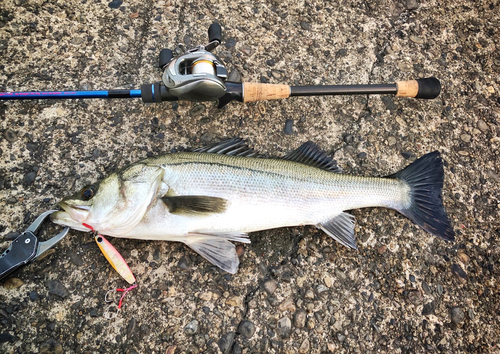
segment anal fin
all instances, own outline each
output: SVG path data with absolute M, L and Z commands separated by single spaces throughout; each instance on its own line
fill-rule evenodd
M 249 243 L 250 241 L 245 234 L 235 234 L 237 235 L 223 233 L 219 234 L 213 234 L 191 233 L 186 235 L 183 242 L 207 260 L 228 273 L 235 274 L 238 269 L 239 261 L 234 244 L 230 241 Z
M 317 226 L 330 236 L 345 246 L 350 248 L 357 249 L 354 232 L 355 221 L 353 215 L 343 212 L 334 218 L 325 223 L 321 223 Z
M 184 214 L 182 213 L 191 214 L 214 213 L 222 213 L 226 208 L 227 200 L 222 198 L 206 196 L 163 196 L 162 200 L 168 208 L 170 213 L 175 214 Z

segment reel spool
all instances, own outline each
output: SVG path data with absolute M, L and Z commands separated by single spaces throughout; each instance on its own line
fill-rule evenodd
M 216 70 L 213 62 L 208 61 L 208 60 L 203 59 L 193 62 L 192 69 L 192 74 L 209 74 L 214 75 L 216 74 Z

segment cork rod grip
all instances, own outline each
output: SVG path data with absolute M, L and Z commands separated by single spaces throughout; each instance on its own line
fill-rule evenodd
M 290 86 L 287 85 L 275 84 L 249 83 L 243 83 L 243 102 L 249 102 L 271 100 L 284 98 L 288 98 L 290 95 Z
M 401 97 L 415 97 L 418 93 L 418 84 L 416 80 L 410 80 L 408 81 L 399 81 L 395 84 L 397 84 L 397 92 L 396 96 Z
M 432 99 L 437 97 L 440 93 L 441 89 L 441 85 L 439 80 L 433 77 L 427 78 L 405 81 L 401 81 L 397 82 L 397 92 L 396 96 L 403 97 L 410 97 L 426 99 Z

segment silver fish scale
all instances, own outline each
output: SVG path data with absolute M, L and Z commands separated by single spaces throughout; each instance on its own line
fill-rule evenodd
M 295 225 L 316 224 L 327 221 L 346 210 L 358 208 L 380 206 L 392 208 L 398 208 L 409 202 L 409 187 L 399 180 L 367 177 L 359 177 L 333 173 L 298 163 L 276 159 L 247 158 L 203 153 L 178 153 L 144 161 L 149 165 L 161 165 L 165 170 L 163 181 L 169 186 L 171 195 L 191 195 L 220 197 L 228 200 L 228 208 L 224 213 L 201 218 L 199 223 L 191 217 L 192 229 L 205 228 L 228 232 L 236 230 L 246 232 Z

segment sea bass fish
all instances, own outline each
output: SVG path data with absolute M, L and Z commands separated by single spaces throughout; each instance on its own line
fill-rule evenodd
M 237 271 L 239 262 L 233 241 L 249 243 L 248 233 L 261 230 L 302 225 L 315 225 L 343 245 L 356 249 L 354 230 L 354 217 L 344 211 L 367 207 L 384 207 L 396 210 L 430 233 L 448 241 L 454 240 L 454 232 L 444 209 L 441 194 L 443 183 L 443 164 L 438 151 L 427 154 L 396 174 L 383 178 L 353 176 L 341 173 L 335 162 L 312 142 L 308 142 L 282 158 L 263 158 L 247 147 L 241 139 L 232 139 L 222 143 L 190 152 L 174 153 L 142 160 L 114 173 L 97 183 L 85 187 L 74 195 L 64 198 L 59 204 L 63 210 L 51 215 L 54 222 L 81 231 L 89 231 L 89 226 L 99 234 L 128 238 L 183 242 L 206 259 L 226 271 L 233 274 Z

